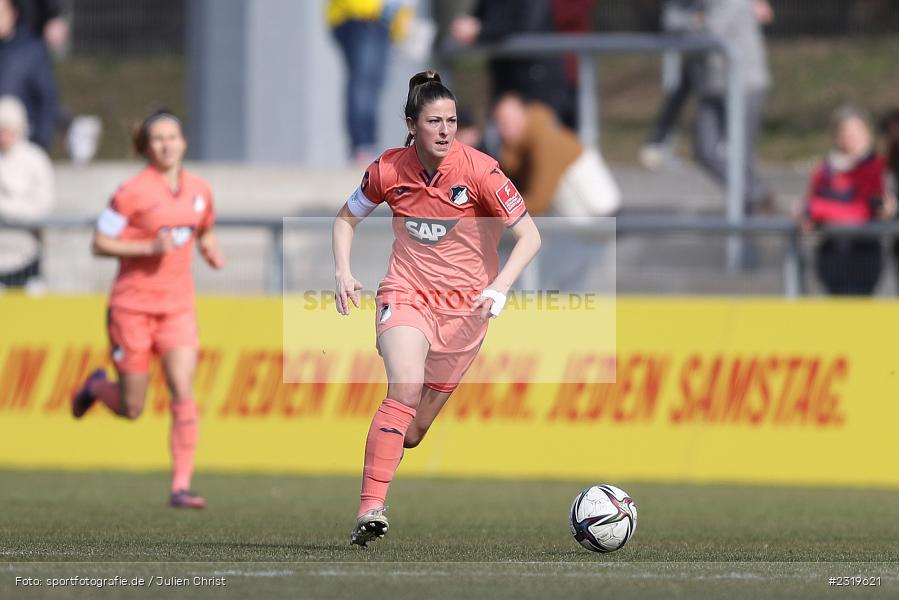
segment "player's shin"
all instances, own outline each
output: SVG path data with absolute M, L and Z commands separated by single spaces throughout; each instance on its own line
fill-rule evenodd
M 118 383 L 105 380 L 95 382 L 91 386 L 91 394 L 98 400 L 108 407 L 111 411 L 117 415 L 122 415 L 122 408 L 120 387 Z
M 403 454 L 403 445 L 406 432 L 415 419 L 416 409 L 386 397 L 375 414 L 371 424 L 366 443 L 360 508 L 357 514 L 361 515 L 374 508 L 379 508 L 384 506 L 388 489 Z
M 193 399 L 179 402 L 171 402 L 172 418 L 170 443 L 172 458 L 172 492 L 190 489 L 194 463 L 194 456 L 198 435 L 198 420 L 197 407 Z

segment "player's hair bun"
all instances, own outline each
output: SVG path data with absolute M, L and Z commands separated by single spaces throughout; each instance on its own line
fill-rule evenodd
M 434 101 L 442 99 L 452 99 L 455 103 L 455 97 L 451 91 L 443 85 L 439 73 L 432 70 L 416 73 L 409 81 L 409 90 L 404 110 L 404 114 L 406 118 L 416 122 L 424 106 Z M 406 139 L 405 145 L 409 146 L 413 139 L 410 133 Z
M 441 78 L 438 72 L 431 70 L 416 73 L 409 81 L 409 93 L 411 94 L 416 87 L 432 81 L 441 82 Z

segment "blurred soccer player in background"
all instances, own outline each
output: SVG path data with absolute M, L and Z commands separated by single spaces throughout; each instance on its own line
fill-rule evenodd
M 412 77 L 404 113 L 409 133 L 404 147 L 386 151 L 368 167 L 361 184 L 340 211 L 334 225 L 333 240 L 336 274 L 337 311 L 348 315 L 350 302 L 359 307 L 358 291 L 364 287 L 351 274 L 350 257 L 355 226 L 384 201 L 392 209 L 395 239 L 387 273 L 376 292 L 376 345 L 384 361 L 388 380 L 387 396 L 374 416 L 366 441 L 361 500 L 350 542 L 362 546 L 384 535 L 389 525 L 384 513 L 387 491 L 405 450 L 417 446 L 475 358 L 485 336 L 489 318 L 500 314 L 510 287 L 539 249 L 540 237 L 521 196 L 495 160 L 455 140 L 457 121 L 455 97 L 434 72 L 423 72 Z M 496 247 L 505 227 L 509 228 L 517 242 L 501 272 Z
M 143 410 L 148 384 L 148 369 L 152 353 L 160 357 L 172 400 L 171 450 L 173 463 L 170 505 L 179 508 L 204 508 L 205 501 L 190 491 L 198 429 L 198 414 L 192 391 L 198 346 L 193 277 L 191 267 L 195 239 L 205 261 L 216 270 L 224 266 L 224 258 L 213 230 L 214 216 L 210 185 L 181 166 L 187 145 L 179 119 L 169 112 L 160 111 L 148 117 L 133 136 L 136 150 L 149 161 L 147 167 L 119 188 L 97 222 L 92 249 L 97 255 L 118 257 L 120 268 L 111 292 L 107 322 L 112 358 L 118 372 L 118 382 L 107 381 L 104 369 L 94 371 L 72 401 L 73 416 L 80 419 L 97 399 L 124 419 L 136 419 Z

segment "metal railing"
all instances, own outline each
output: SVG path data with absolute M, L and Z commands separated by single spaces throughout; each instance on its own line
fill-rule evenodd
M 491 57 L 520 57 L 576 55 L 578 63 L 578 103 L 579 135 L 586 146 L 599 148 L 600 134 L 599 122 L 600 100 L 598 91 L 599 65 L 598 56 L 610 54 L 684 52 L 722 52 L 728 63 L 726 89 L 726 107 L 728 139 L 726 197 L 726 216 L 729 224 L 736 226 L 745 220 L 744 202 L 745 190 L 745 100 L 743 90 L 743 72 L 734 47 L 706 34 L 661 34 L 639 33 L 575 34 L 514 34 L 498 43 L 461 47 L 450 41 L 441 48 L 437 58 L 444 61 L 463 55 L 482 54 Z M 729 271 L 734 272 L 738 270 L 742 260 L 743 251 L 739 237 L 728 238 L 726 260 Z
M 782 267 L 784 296 L 794 298 L 804 294 L 803 277 L 804 264 L 802 247 L 804 235 L 796 221 L 785 217 L 751 217 L 740 223 L 734 223 L 720 216 L 668 214 L 625 214 L 613 219 L 602 219 L 598 227 L 595 220 L 589 225 L 579 226 L 566 219 L 542 219 L 540 225 L 541 235 L 545 238 L 577 235 L 580 239 L 592 240 L 600 244 L 619 237 L 632 236 L 652 236 L 690 233 L 702 236 L 733 236 L 741 240 L 753 235 L 774 235 L 786 241 Z M 266 286 L 270 293 L 281 293 L 283 289 L 284 249 L 283 242 L 286 230 L 297 231 L 320 231 L 329 220 L 317 215 L 313 218 L 248 217 L 220 216 L 216 222 L 216 228 L 258 228 L 268 231 L 268 252 Z M 857 225 L 830 225 L 816 230 L 815 235 L 884 237 L 899 240 L 899 221 L 884 221 Z M 24 224 L 5 223 L 0 220 L 0 229 L 54 230 L 93 229 L 95 218 L 84 216 L 54 216 L 42 220 Z M 372 219 L 366 227 L 382 227 L 386 235 L 391 235 L 391 219 Z

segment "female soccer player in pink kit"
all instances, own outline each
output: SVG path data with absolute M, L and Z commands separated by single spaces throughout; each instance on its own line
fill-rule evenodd
M 195 449 L 198 433 L 198 416 L 192 388 L 197 359 L 198 335 L 195 314 L 194 284 L 191 272 L 192 255 L 195 239 L 204 260 L 215 269 L 223 268 L 224 260 L 213 231 L 214 215 L 211 189 L 207 182 L 186 171 L 182 164 L 187 145 L 180 121 L 172 113 L 161 111 L 148 117 L 135 134 L 135 149 L 149 161 L 145 169 L 119 187 L 97 223 L 93 245 L 94 254 L 118 257 L 120 268 L 110 295 L 107 323 L 112 358 L 118 372 L 118 382 L 107 381 L 105 370 L 94 371 L 73 399 L 72 412 L 80 419 L 97 399 L 117 415 L 130 419 L 136 419 L 143 410 L 148 383 L 148 370 L 151 353 L 160 356 L 172 399 L 172 419 L 170 443 L 173 464 L 170 506 L 178 508 L 204 508 L 204 500 L 190 491 Z
M 350 302 L 359 307 L 358 291 L 363 287 L 351 274 L 350 256 L 355 226 L 383 201 L 392 209 L 395 239 L 387 273 L 378 287 L 376 321 L 377 347 L 384 361 L 388 380 L 387 396 L 373 417 L 366 442 L 361 500 L 350 542 L 362 546 L 386 533 L 385 501 L 388 489 L 405 449 L 417 446 L 473 361 L 486 334 L 488 319 L 500 315 L 511 285 L 540 248 L 540 236 L 520 194 L 493 159 L 455 140 L 457 103 L 435 72 L 424 72 L 411 78 L 405 110 L 408 133 L 405 147 L 386 151 L 368 167 L 360 185 L 337 215 L 333 231 L 336 278 L 337 311 L 347 316 Z M 514 248 L 501 272 L 496 248 L 505 225 L 517 240 Z

